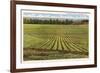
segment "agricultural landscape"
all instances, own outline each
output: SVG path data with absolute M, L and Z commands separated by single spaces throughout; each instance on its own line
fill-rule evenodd
M 23 55 L 25 61 L 34 60 L 44 60 L 61 59 L 68 59 L 83 58 L 87 58 L 88 56 L 88 52 L 89 54 L 88 49 L 88 19 L 75 20 L 71 19 L 67 19 L 63 18 L 65 19 L 57 18 L 44 18 L 46 17 L 39 18 L 27 17 L 23 17 L 23 21 L 24 25 L 23 23 L 24 36 L 23 39 L 24 37 L 23 52 L 24 50 Z

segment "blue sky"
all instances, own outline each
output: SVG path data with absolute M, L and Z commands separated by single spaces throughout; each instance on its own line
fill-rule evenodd
M 61 18 L 74 19 L 89 19 L 88 13 L 83 13 L 73 12 L 59 13 L 34 13 L 30 12 L 32 13 L 26 12 L 24 12 L 23 15 L 25 17 L 29 17 L 42 18 Z

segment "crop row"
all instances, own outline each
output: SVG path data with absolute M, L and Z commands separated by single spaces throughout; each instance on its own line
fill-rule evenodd
M 37 44 L 35 44 L 39 46 L 34 48 L 40 49 L 44 49 L 55 50 L 61 50 L 64 51 L 62 50 L 69 52 L 88 52 L 86 51 L 88 50 L 83 47 L 79 45 L 81 44 L 76 44 L 72 39 L 71 41 L 71 37 L 69 35 L 63 36 L 58 36 L 60 35 L 57 36 L 53 35 L 49 35 L 48 39 L 47 37 L 46 40 L 44 40 Z

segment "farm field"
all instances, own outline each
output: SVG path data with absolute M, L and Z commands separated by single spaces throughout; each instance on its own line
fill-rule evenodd
M 23 36 L 24 42 L 23 40 L 24 44 L 23 45 L 24 49 L 23 47 L 24 60 L 43 60 L 60 59 L 65 59 L 82 58 L 87 58 L 88 56 L 88 26 L 87 24 L 81 25 L 58 25 L 42 24 L 43 25 L 39 24 L 25 24 L 23 25 L 24 29 L 24 38 Z

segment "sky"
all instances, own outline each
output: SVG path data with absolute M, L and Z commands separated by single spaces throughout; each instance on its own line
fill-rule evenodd
M 89 15 L 88 14 L 90 13 L 84 13 L 80 12 L 82 13 L 78 12 L 68 12 L 62 13 L 64 12 L 60 13 L 62 12 L 59 13 L 55 12 L 57 13 L 50 12 L 52 13 L 48 12 L 50 13 L 46 12 L 42 13 L 44 12 L 39 13 L 41 12 L 37 13 L 39 12 L 24 12 L 23 15 L 24 17 L 28 17 L 41 18 L 57 18 L 61 19 L 59 18 L 72 19 L 89 19 Z

